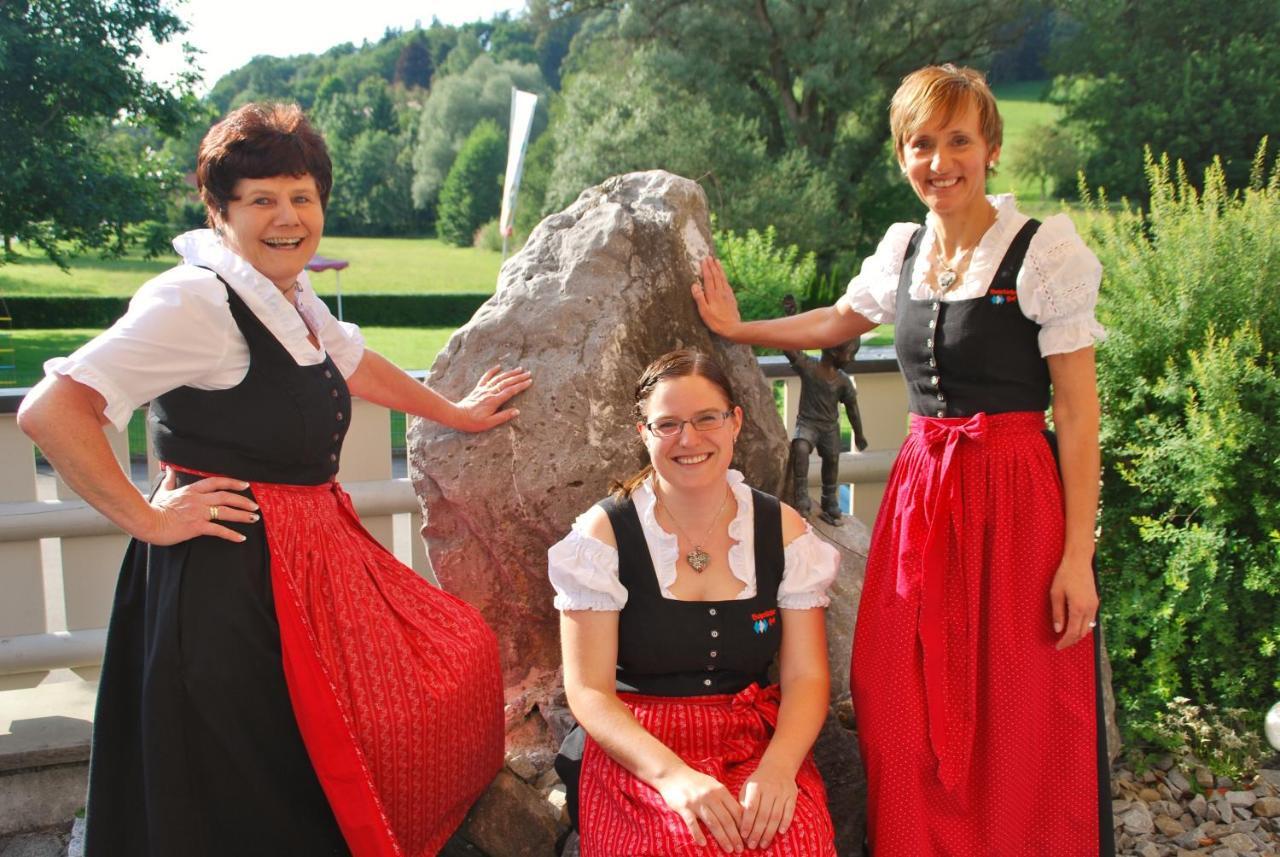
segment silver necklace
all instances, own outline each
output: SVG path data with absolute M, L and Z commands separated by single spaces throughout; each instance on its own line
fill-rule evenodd
M 950 264 L 942 257 L 941 242 L 935 233 L 935 240 L 933 248 L 939 269 L 936 278 L 940 293 L 945 294 L 955 285 L 958 279 L 957 269 L 961 267 L 968 256 L 974 250 L 973 245 L 965 250 Z
M 693 548 L 686 554 L 685 559 L 689 566 L 697 573 L 702 573 L 709 564 L 711 558 L 709 554 L 702 546 L 701 542 L 705 542 L 718 521 L 726 505 L 730 493 L 727 487 L 721 504 L 701 540 L 697 542 L 691 540 L 670 511 L 665 505 L 655 485 L 654 492 L 657 504 L 666 514 L 676 528 L 680 535 L 684 536 L 686 543 L 693 543 Z

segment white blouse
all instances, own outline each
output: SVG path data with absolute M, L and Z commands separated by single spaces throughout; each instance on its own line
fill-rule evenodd
M 585 534 L 584 516 L 579 516 L 568 535 L 548 550 L 548 574 L 555 592 L 554 606 L 558 610 L 621 611 L 629 595 L 619 580 L 617 549 Z M 806 532 L 784 547 L 784 570 L 778 593 L 778 605 L 785 609 L 805 609 L 828 606 L 827 591 L 836 577 L 840 562 L 839 551 L 806 527 Z M 731 573 L 746 586 L 736 597 L 737 601 L 756 596 L 756 581 L 752 495 L 740 472 L 730 469 L 726 475 L 738 509 L 728 528 L 733 543 L 728 558 Z M 678 537 L 662 529 L 655 517 L 656 498 L 649 478 L 632 492 L 631 497 L 637 511 L 663 597 L 676 600 L 670 589 L 677 579 Z
M 306 271 L 299 274 L 296 306 L 248 262 L 228 249 L 212 230 L 204 229 L 179 235 L 172 244 L 184 263 L 145 283 L 130 301 L 128 311 L 110 328 L 67 357 L 48 360 L 44 365 L 46 374 L 61 374 L 92 387 L 106 399 L 105 417 L 119 430 L 124 429 L 134 409 L 163 393 L 184 385 L 203 390 L 231 389 L 243 380 L 250 365 L 249 349 L 232 316 L 224 285 L 205 266 L 220 274 L 301 366 L 321 364 L 327 353 L 345 378 L 355 371 L 364 353 L 364 341 L 356 325 L 337 321 L 320 298 L 311 289 Z M 322 348 L 316 349 L 308 340 L 308 332 L 314 332 Z
M 1094 316 L 1102 270 L 1100 262 L 1079 237 L 1066 214 L 1058 214 L 1045 219 L 1033 237 L 1016 282 L 1018 303 L 1024 315 L 1041 326 L 1037 341 L 1042 356 L 1076 351 L 1104 338 L 1105 332 Z M 919 225 L 899 222 L 890 228 L 872 256 L 867 258 L 839 301 L 875 323 L 889 323 L 895 319 L 898 283 L 908 243 Z M 964 276 L 941 300 L 954 302 L 983 296 L 1015 236 L 1029 218 L 1018 211 L 1012 194 L 987 197 L 996 210 L 996 220 L 976 247 Z M 912 299 L 921 300 L 934 297 L 925 281 L 934 263 L 935 216 L 930 212 L 917 253 L 909 293 Z

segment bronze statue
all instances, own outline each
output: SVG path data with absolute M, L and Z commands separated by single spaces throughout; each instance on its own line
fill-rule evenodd
M 852 360 L 861 343 L 856 339 L 839 345 L 823 349 L 821 359 L 814 359 L 803 352 L 783 350 L 784 354 L 801 380 L 800 400 L 791 448 L 791 469 L 794 482 L 794 508 L 806 517 L 810 517 L 811 507 L 808 485 L 809 457 L 816 448 L 821 459 L 822 477 L 821 519 L 832 525 L 838 525 L 841 517 L 838 495 L 838 466 L 841 449 L 839 417 L 839 405 L 844 405 L 853 433 L 856 448 L 861 452 L 869 444 L 864 436 L 854 383 L 844 369 Z M 788 294 L 782 302 L 785 313 L 792 316 L 797 310 L 795 298 Z

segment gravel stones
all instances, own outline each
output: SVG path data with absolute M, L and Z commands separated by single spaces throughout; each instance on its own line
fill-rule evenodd
M 1191 774 L 1157 762 L 1155 766 L 1139 775 L 1120 767 L 1114 772 L 1112 782 L 1113 812 L 1116 828 L 1117 854 L 1123 857 L 1259 857 L 1280 854 L 1280 771 L 1264 769 L 1254 781 L 1237 783 L 1213 775 L 1206 769 Z M 1204 782 L 1213 783 L 1209 788 L 1200 785 Z

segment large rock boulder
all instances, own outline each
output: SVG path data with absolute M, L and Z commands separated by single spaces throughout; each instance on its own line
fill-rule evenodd
M 643 368 L 656 356 L 682 346 L 714 353 L 726 368 L 747 416 L 734 461 L 750 483 L 774 494 L 782 487 L 788 442 L 771 393 L 749 349 L 712 336 L 699 319 L 688 290 L 711 247 L 707 203 L 697 183 L 659 171 L 618 176 L 584 192 L 568 209 L 541 222 L 521 252 L 504 264 L 494 296 L 453 335 L 426 379 L 433 388 L 456 400 L 492 365 L 523 366 L 532 371 L 535 384 L 515 401 L 522 415 L 501 429 L 469 435 L 417 420 L 409 432 L 410 474 L 422 505 L 431 564 L 442 586 L 480 609 L 500 639 L 508 717 L 509 753 L 530 750 L 511 746 L 522 735 L 554 735 L 563 713 L 554 699 L 560 681 L 557 623 L 546 573 L 546 549 L 567 533 L 574 518 L 606 494 L 609 479 L 634 473 L 642 459 L 633 413 L 633 388 Z M 530 717 L 553 720 L 549 729 L 534 729 L 523 722 Z

